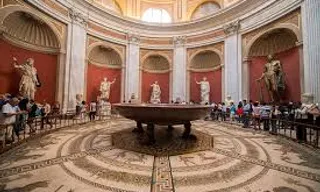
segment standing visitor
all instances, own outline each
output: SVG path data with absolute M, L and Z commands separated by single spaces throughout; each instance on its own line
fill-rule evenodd
M 249 126 L 249 122 L 252 111 L 251 113 L 251 106 L 249 102 L 248 104 L 246 100 L 243 100 L 244 107 L 243 110 L 244 111 L 243 118 L 243 126 L 244 128 L 248 128 Z
M 89 108 L 89 112 L 90 110 L 89 115 L 90 121 L 96 120 L 95 119 L 96 114 L 97 110 L 97 105 L 96 101 L 91 101 Z
M 263 123 L 263 130 L 265 131 L 269 131 L 270 126 L 269 123 L 271 115 L 271 112 L 272 110 L 271 106 L 270 106 L 265 103 L 263 103 L 261 109 L 260 114 L 261 120 Z
M 45 100 L 44 100 L 42 109 L 40 110 L 42 111 L 41 116 L 42 116 L 41 119 L 41 127 L 39 128 L 43 129 L 44 127 L 44 125 L 45 123 L 50 125 L 50 129 L 51 128 L 53 127 L 51 122 L 49 120 L 49 115 L 51 112 L 51 107 L 49 103 Z
M 261 106 L 260 108 L 259 103 L 257 100 L 256 102 L 254 102 L 252 111 L 253 119 L 253 123 L 254 129 L 255 131 L 258 124 L 258 128 L 260 131 L 260 120 Z
M 234 120 L 236 113 L 236 107 L 232 101 L 230 104 L 230 117 L 231 121 L 235 121 Z

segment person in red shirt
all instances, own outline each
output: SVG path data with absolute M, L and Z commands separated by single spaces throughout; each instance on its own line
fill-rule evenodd
M 242 118 L 243 114 L 244 113 L 243 108 L 241 104 L 239 104 L 237 110 L 236 109 L 237 118 L 239 123 L 242 122 Z

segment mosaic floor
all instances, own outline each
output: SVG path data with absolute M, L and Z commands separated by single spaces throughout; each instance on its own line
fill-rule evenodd
M 0 191 L 11 192 L 96 192 L 104 191 L 121 192 L 159 192 L 163 191 L 188 192 L 226 192 L 230 191 L 249 192 L 320 192 L 320 152 L 282 138 L 269 135 L 263 132 L 247 130 L 226 124 L 204 121 L 193 122 L 193 133 L 198 139 L 184 143 L 178 136 L 183 128 L 176 125 L 173 133 L 157 132 L 158 144 L 151 147 L 158 153 L 152 153 L 149 147 L 139 144 L 140 136 L 129 131 L 136 125 L 133 121 L 115 120 L 111 122 L 98 124 L 89 124 L 63 129 L 43 137 L 28 142 L 0 156 Z M 165 128 L 156 127 L 156 130 L 165 130 Z M 160 144 L 165 146 L 162 152 Z M 171 142 L 161 142 L 169 139 Z

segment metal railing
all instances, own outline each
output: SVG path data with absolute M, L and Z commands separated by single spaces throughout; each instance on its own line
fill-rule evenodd
M 78 115 L 73 112 L 68 112 L 65 114 L 53 114 L 45 116 L 39 116 L 32 118 L 26 118 L 26 114 L 17 114 L 15 123 L 10 124 L 0 125 L 0 154 L 16 146 L 33 138 L 45 135 L 52 132 L 56 131 L 62 128 L 71 127 L 77 125 L 82 125 L 91 122 L 99 122 L 108 121 L 112 119 L 117 117 L 117 115 L 106 115 L 100 114 L 95 116 L 95 119 L 90 120 L 89 112 L 84 112 Z M 25 115 L 24 116 L 21 121 L 21 115 Z
M 320 126 L 316 125 L 316 121 L 306 119 L 300 120 L 302 119 L 296 119 L 292 121 L 285 118 L 276 117 L 257 120 L 250 115 L 245 115 L 239 118 L 235 118 L 233 121 L 230 117 L 229 113 L 216 112 L 205 120 L 211 120 L 228 123 L 234 125 L 241 126 L 242 128 L 244 120 L 248 121 L 249 128 L 251 128 L 254 130 L 262 130 L 270 133 L 271 134 L 282 136 L 298 142 L 307 144 L 316 148 L 320 148 Z

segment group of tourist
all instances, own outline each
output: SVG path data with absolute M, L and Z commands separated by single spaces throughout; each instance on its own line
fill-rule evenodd
M 55 114 L 60 114 L 60 105 L 57 101 L 52 107 L 45 99 L 43 102 L 36 102 L 31 99 L 20 97 L 15 97 L 9 94 L 0 95 L 0 124 L 2 127 L 0 131 L 0 140 L 3 141 L 3 136 L 7 142 L 10 142 L 15 138 L 11 135 L 14 133 L 19 137 L 19 132 L 25 129 L 28 124 L 31 133 L 35 131 L 34 122 L 35 118 L 41 119 L 40 128 L 43 129 L 46 123 L 52 128 L 52 124 L 49 120 L 48 115 Z
M 293 102 L 284 103 L 280 105 L 269 104 L 265 102 L 261 103 L 257 101 L 253 102 L 251 99 L 248 103 L 247 100 L 243 100 L 236 105 L 232 101 L 226 104 L 225 102 L 221 102 L 217 104 L 212 103 L 211 118 L 213 120 L 217 120 L 226 121 L 227 117 L 231 121 L 237 121 L 240 123 L 242 123 L 244 128 L 252 127 L 254 130 L 258 130 L 262 129 L 266 131 L 270 131 L 272 133 L 276 133 L 276 125 L 284 126 L 285 122 L 290 122 L 289 128 L 294 129 L 294 122 L 298 123 L 296 131 L 297 131 L 297 139 L 302 140 L 306 140 L 306 135 L 305 130 L 302 126 L 302 124 L 309 124 L 313 125 L 320 126 L 320 117 L 319 113 L 312 113 L 313 109 L 317 109 L 319 111 L 318 105 L 307 105 L 300 102 L 295 103 Z

